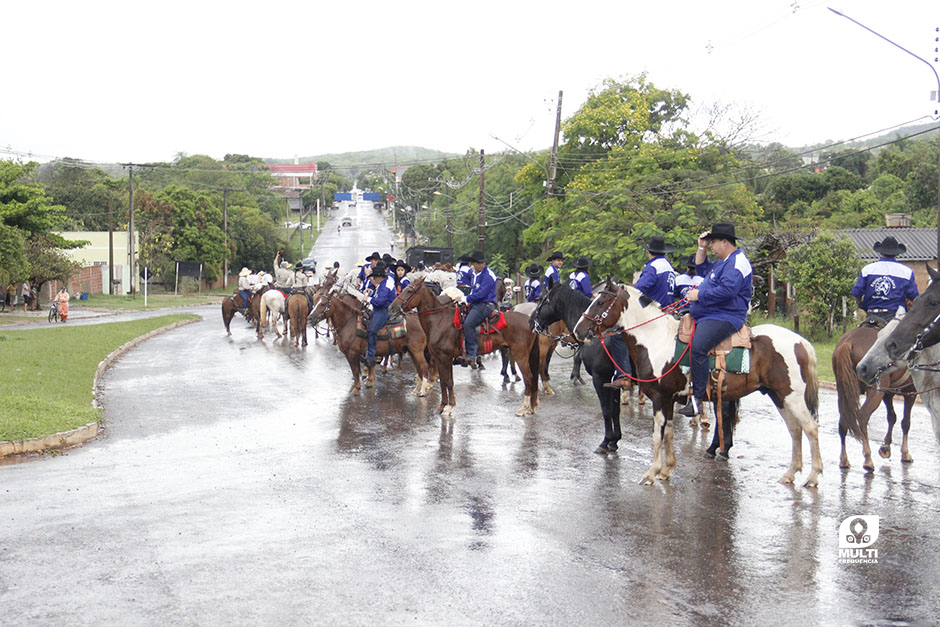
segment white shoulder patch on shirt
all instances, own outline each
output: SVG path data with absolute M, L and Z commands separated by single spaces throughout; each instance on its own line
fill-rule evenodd
M 663 257 L 658 257 L 650 261 L 651 268 L 652 267 L 656 270 L 657 274 L 661 274 L 667 272 L 675 272 L 668 260 Z
M 904 279 L 911 279 L 913 276 L 913 271 L 908 267 L 899 262 L 879 260 L 866 265 L 862 270 L 861 275 L 865 277 L 872 275 L 884 275 L 896 277 Z
M 748 259 L 742 254 L 737 254 L 735 260 L 735 269 L 741 272 L 742 276 L 746 278 L 752 274 L 752 268 L 750 263 Z

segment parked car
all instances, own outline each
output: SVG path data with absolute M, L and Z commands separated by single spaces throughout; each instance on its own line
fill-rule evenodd
M 352 226 L 352 222 L 351 218 L 347 216 L 342 218 L 341 224 L 343 227 Z

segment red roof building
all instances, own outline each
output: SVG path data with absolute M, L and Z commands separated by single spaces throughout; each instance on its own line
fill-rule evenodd
M 270 173 L 277 181 L 276 186 L 281 187 L 295 189 L 303 189 L 311 187 L 316 182 L 317 174 L 317 164 L 314 162 L 308 162 L 304 164 L 268 164 L 267 166 Z

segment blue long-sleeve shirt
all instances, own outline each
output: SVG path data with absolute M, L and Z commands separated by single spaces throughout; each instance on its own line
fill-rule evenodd
M 544 274 L 544 284 L 547 289 L 554 285 L 561 284 L 561 277 L 559 269 L 551 263 L 546 268 Z
M 707 275 L 698 288 L 699 300 L 691 304 L 691 314 L 696 321 L 709 320 L 722 320 L 733 324 L 737 330 L 745 323 L 748 307 L 753 294 L 752 269 L 749 261 L 740 248 L 724 259 L 715 261 Z
M 892 258 L 884 258 L 866 265 L 861 271 L 858 279 L 851 292 L 852 296 L 862 300 L 861 306 L 863 310 L 876 309 L 895 310 L 906 305 L 906 300 L 914 300 L 919 294 L 912 270 L 906 266 Z
M 482 303 L 491 303 L 496 304 L 497 300 L 497 280 L 496 275 L 487 267 L 486 266 L 478 273 L 473 272 L 472 279 L 472 288 L 470 293 L 466 298 L 467 302 L 471 304 Z
M 461 264 L 456 271 L 456 277 L 458 286 L 471 286 L 473 282 L 473 276 L 474 274 L 471 266 L 466 264 Z
M 397 296 L 397 291 L 395 285 L 394 277 L 390 276 L 386 276 L 384 280 L 375 287 L 375 291 L 369 302 L 371 303 L 374 309 L 381 309 L 388 308 Z
M 526 299 L 529 302 L 534 302 L 540 298 L 542 291 L 541 281 L 538 279 L 528 279 L 523 286 Z
M 593 298 L 592 287 L 588 273 L 582 270 L 578 270 L 569 274 L 569 287 L 574 290 L 581 293 L 590 298 Z
M 669 261 L 664 256 L 658 256 L 650 260 L 645 264 L 640 276 L 634 286 L 644 295 L 662 305 L 670 304 L 673 300 L 676 273 Z

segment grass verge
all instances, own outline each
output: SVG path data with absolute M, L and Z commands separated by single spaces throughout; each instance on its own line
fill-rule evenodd
M 201 294 L 176 295 L 163 293 L 149 293 L 147 299 L 147 310 L 155 309 L 218 303 L 223 296 L 232 292 L 235 286 L 231 286 L 226 290 L 218 290 L 206 291 Z M 89 294 L 87 302 L 76 299 L 70 300 L 70 308 L 85 308 L 144 310 L 144 295 L 140 293 L 135 296 L 125 295 Z
M 83 326 L 0 332 L 0 441 L 40 437 L 75 428 L 99 419 L 99 411 L 92 406 L 93 394 L 92 385 L 98 364 L 110 353 L 125 343 L 150 331 L 179 321 L 199 318 L 188 313 L 132 321 Z

